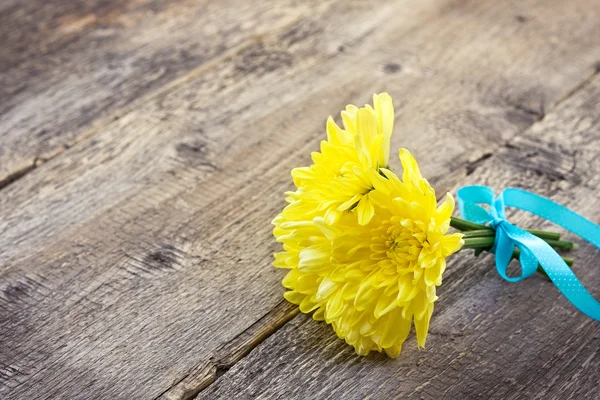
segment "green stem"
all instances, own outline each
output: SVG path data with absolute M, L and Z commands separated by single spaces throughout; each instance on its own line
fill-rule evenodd
M 546 241 L 550 241 L 550 240 L 554 242 L 559 241 L 560 237 L 560 233 L 556 232 L 529 229 L 526 231 Z M 479 230 L 472 230 L 464 231 L 463 233 L 465 238 L 478 237 L 482 237 L 495 236 L 495 231 L 492 229 L 483 229 Z
M 463 232 L 463 236 L 464 238 L 485 237 L 495 237 L 495 231 L 493 230 L 485 230 L 481 229 L 483 230 L 472 230 Z
M 456 229 L 460 231 L 486 230 L 494 232 L 492 228 L 481 224 L 477 224 L 469 221 L 454 217 L 451 217 L 450 221 L 450 225 Z
M 493 238 L 495 235 L 495 230 L 489 226 L 478 224 L 451 216 L 450 225 L 456 229 L 463 232 L 465 240 L 477 238 Z M 553 247 L 562 250 L 569 250 L 576 249 L 577 245 L 570 241 L 560 240 L 560 233 L 556 232 L 530 229 L 527 229 L 528 232 L 544 240 Z M 475 243 L 471 246 L 478 246 L 476 247 L 469 247 L 465 245 L 466 248 L 481 248 L 483 242 L 477 241 L 471 241 L 468 243 Z
M 560 240 L 546 240 L 547 243 L 551 246 L 558 249 L 563 250 L 569 250 L 576 249 L 578 246 L 574 243 L 570 241 Z
M 464 242 L 463 249 L 481 249 L 488 250 L 492 248 L 494 244 L 495 238 L 492 236 L 473 237 L 467 236 L 463 237 Z M 561 240 L 546 240 L 547 243 L 554 248 L 561 250 L 569 250 L 576 249 L 577 245 L 573 242 Z
M 556 232 L 539 230 L 529 229 L 527 229 L 528 232 L 532 234 L 545 240 L 559 240 L 560 238 L 560 233 Z
M 463 239 L 464 241 L 463 249 L 483 249 L 488 250 L 493 247 L 495 238 L 492 236 L 488 237 L 467 237 Z
M 464 242 L 463 249 L 475 249 L 476 255 L 484 251 L 488 251 L 493 247 L 495 239 L 495 230 L 487 226 L 470 222 L 459 218 L 451 217 L 450 225 L 456 229 L 463 232 L 463 238 Z M 577 249 L 577 244 L 570 241 L 560 240 L 560 233 L 538 230 L 526 230 L 530 233 L 546 241 L 551 246 L 557 249 L 564 250 Z M 561 257 L 566 264 L 570 267 L 574 264 L 573 258 Z M 512 255 L 512 258 L 519 260 L 520 254 L 519 250 L 515 248 Z M 538 265 L 537 271 L 549 279 L 542 267 Z

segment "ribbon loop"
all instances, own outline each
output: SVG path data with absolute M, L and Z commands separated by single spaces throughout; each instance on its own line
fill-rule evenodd
M 481 224 L 488 224 L 496 230 L 495 245 L 490 251 L 495 254 L 496 268 L 502 278 L 511 282 L 517 282 L 534 274 L 539 264 L 560 292 L 579 310 L 593 319 L 600 320 L 600 303 L 586 290 L 570 268 L 548 243 L 536 236 L 506 221 L 505 205 L 530 212 L 561 226 L 600 248 L 600 227 L 577 213 L 549 199 L 521 189 L 507 188 L 496 198 L 492 189 L 485 186 L 467 186 L 458 190 L 457 195 L 459 210 L 462 217 L 470 221 Z M 520 250 L 521 275 L 514 277 L 508 277 L 507 272 L 515 247 Z M 479 205 L 480 204 L 488 205 L 489 210 Z

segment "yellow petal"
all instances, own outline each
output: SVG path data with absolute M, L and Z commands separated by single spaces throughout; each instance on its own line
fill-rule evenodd
M 321 278 L 315 274 L 304 274 L 300 273 L 299 277 L 297 278 L 295 286 L 293 289 L 298 292 L 306 294 L 314 294 L 319 286 Z
M 445 265 L 445 261 L 442 258 L 434 260 L 434 265 L 425 270 L 424 275 L 426 285 L 436 285 L 439 280 L 441 284 L 442 265 Z
M 299 304 L 305 299 L 306 295 L 293 291 L 288 291 L 284 293 L 284 298 L 293 304 Z
M 358 283 L 348 282 L 347 281 L 342 290 L 343 290 L 343 299 L 346 301 L 351 301 L 355 298 L 358 291 L 359 285 Z
M 461 249 L 464 244 L 463 237 L 463 233 L 456 233 L 444 236 L 441 240 L 442 242 L 442 248 L 443 256 L 446 257 L 452 254 Z
M 273 265 L 277 268 L 284 268 L 286 269 L 293 268 L 293 264 L 292 266 L 289 261 L 292 256 L 287 252 L 279 252 L 274 254 L 274 259 L 275 257 L 274 263 Z
M 375 303 L 376 299 L 373 295 L 378 291 L 372 285 L 370 281 L 362 282 L 358 290 L 358 291 L 354 300 L 354 306 L 358 311 L 362 311 L 370 307 L 371 304 Z
M 300 168 L 296 168 L 292 169 L 291 174 L 292 178 L 296 181 L 296 180 L 311 179 L 313 178 L 314 174 L 313 170 L 309 167 L 298 167 Z
M 376 115 L 377 115 L 378 130 L 382 134 L 384 138 L 380 155 L 380 166 L 388 167 L 390 146 L 390 140 L 392 135 L 394 122 L 394 109 L 391 96 L 385 92 L 378 95 L 376 93 L 373 97 L 373 101 Z
M 316 302 L 312 301 L 312 300 L 310 296 L 306 296 L 301 302 L 299 306 L 300 311 L 304 313 L 309 313 L 316 309 L 320 305 Z
M 436 214 L 436 219 L 440 224 L 445 221 L 449 220 L 453 212 L 455 207 L 455 203 L 453 198 L 451 194 L 447 192 L 445 201 L 438 207 Z
M 428 307 L 430 303 L 427 300 L 426 294 L 421 292 L 412 300 L 411 304 L 414 314 L 415 320 L 421 320 L 428 311 Z
M 368 196 L 369 195 L 365 195 L 359 202 L 357 207 L 357 211 L 358 221 L 360 225 L 367 225 L 371 220 L 375 214 L 375 210 L 373 205 Z
M 294 289 L 297 283 L 298 279 L 301 275 L 299 271 L 296 269 L 292 269 L 292 270 L 288 272 L 282 281 L 282 285 L 287 288 L 290 289 Z
M 421 180 L 422 178 L 417 162 L 409 151 L 405 149 L 399 149 L 399 156 L 404 170 L 403 175 L 402 181 L 406 183 L 415 183 Z
M 362 194 L 355 194 L 350 198 L 339 205 L 337 209 L 339 211 L 345 211 L 349 209 L 355 204 L 362 198 Z
M 380 318 L 387 313 L 397 308 L 396 299 L 396 295 L 386 295 L 383 292 L 379 297 L 375 308 L 374 313 L 375 318 Z
M 410 320 L 406 320 L 401 317 L 401 313 L 398 311 L 386 314 L 384 324 L 381 328 L 381 335 L 379 343 L 382 348 L 391 348 L 395 346 L 400 345 L 405 341 L 410 331 L 411 324 Z
M 324 307 L 320 306 L 313 314 L 312 316 L 314 320 L 318 321 L 322 321 L 325 319 L 324 314 Z
M 361 319 L 360 323 L 357 324 L 357 328 L 359 329 L 359 333 L 364 337 L 370 336 L 375 334 L 376 330 L 375 331 L 375 327 L 371 322 L 367 316 L 365 319 Z M 365 312 L 365 315 L 367 315 L 367 312 Z
M 324 219 L 324 222 L 328 225 L 334 225 L 339 219 L 341 215 L 341 212 L 335 209 L 331 208 L 329 208 L 326 212 Z
M 342 131 L 336 124 L 330 115 L 327 120 L 326 126 L 328 142 L 335 145 L 339 145 L 343 143 L 343 136 Z
M 432 303 L 438 300 L 438 298 L 436 294 L 436 287 L 434 286 L 427 286 L 425 291 L 427 300 L 428 303 Z
M 329 278 L 325 277 L 321 282 L 318 288 L 317 296 L 317 300 L 321 301 L 325 300 L 335 292 L 339 285 L 339 284 L 336 283 L 330 280 Z
M 344 304 L 342 290 L 339 290 L 327 301 L 325 315 L 327 322 L 339 316 L 344 310 L 345 302 Z
M 391 358 L 396 358 L 400 355 L 402 347 L 402 344 L 398 343 L 396 343 L 390 347 L 386 348 L 384 348 L 385 353 Z
M 345 110 L 341 112 L 342 119 L 345 130 L 354 133 L 356 132 L 356 116 L 358 109 L 355 105 L 348 105 Z
M 310 246 L 303 249 L 302 250 L 299 255 L 300 259 L 298 266 L 299 271 L 305 273 L 318 272 L 328 267 L 329 265 L 330 253 L 325 245 L 320 244 L 318 245 Z
M 359 109 L 357 115 L 358 131 L 362 139 L 362 142 L 367 145 L 371 144 L 375 139 L 378 133 L 377 124 L 377 120 L 374 111 L 371 107 L 367 106 Z
M 360 157 L 366 165 L 377 167 L 378 158 L 373 158 L 376 154 L 375 147 L 377 136 L 377 120 L 373 110 L 366 108 L 360 108 L 357 113 L 357 129 L 358 133 L 355 139 L 356 146 Z
M 418 293 L 418 289 L 413 283 L 413 278 L 410 274 L 406 274 L 398 279 L 398 289 L 397 302 L 406 302 L 412 300 Z
M 417 338 L 418 346 L 422 348 L 425 346 L 430 320 L 434 309 L 434 305 L 432 303 L 428 305 L 426 312 L 420 320 L 415 318 L 414 322 L 415 326 L 415 331 Z
M 313 221 L 315 225 L 323 234 L 328 240 L 332 241 L 339 235 L 339 231 L 334 227 L 330 226 L 333 224 L 328 224 L 323 217 L 317 217 L 312 220 Z

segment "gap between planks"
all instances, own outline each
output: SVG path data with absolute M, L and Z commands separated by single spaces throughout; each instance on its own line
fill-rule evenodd
M 196 366 L 183 378 L 156 398 L 154 400 L 189 400 L 194 398 L 203 390 L 214 382 L 248 354 L 253 349 L 295 317 L 299 312 L 299 308 L 283 299 L 275 307 L 253 324 L 230 341 L 222 345 L 214 351 L 213 356 Z
M 539 117 L 529 125 L 505 141 L 505 142 L 494 149 L 495 152 L 510 146 L 512 141 L 531 128 L 531 127 L 544 121 L 547 115 L 551 113 L 564 103 L 591 84 L 594 79 L 598 76 L 600 76 L 600 61 L 594 66 L 594 70 L 579 84 L 559 99 L 548 113 L 543 110 L 543 102 L 541 112 L 537 112 L 531 111 L 515 106 L 515 108 L 538 116 Z M 493 152 L 486 152 L 480 157 L 473 161 L 467 162 L 465 165 L 466 176 L 471 175 L 476 169 L 485 164 L 488 159 L 492 157 Z M 438 202 L 444 196 L 438 194 Z
M 224 344 L 214 351 L 214 356 L 194 367 L 189 373 L 160 395 L 153 400 L 192 400 L 201 392 L 208 387 L 251 352 L 257 346 L 284 326 L 299 314 L 299 308 L 283 300 L 270 311 L 232 340 Z M 587 87 L 600 73 L 600 63 L 595 66 L 593 72 L 583 81 L 559 100 L 548 113 L 544 112 L 539 114 L 539 118 L 495 149 L 497 151 L 505 147 L 509 147 L 511 141 L 542 121 L 562 104 Z M 493 153 L 486 153 L 481 157 L 465 165 L 465 175 L 471 175 L 478 167 L 487 164 Z M 461 177 L 457 177 L 456 182 L 460 181 Z M 438 200 L 443 196 L 438 194 Z
M 248 353 L 298 314 L 297 308 L 282 300 L 278 305 L 231 341 L 227 342 L 214 351 L 214 356 L 193 368 L 189 373 L 161 395 L 157 399 L 191 399 L 214 382 L 232 366 L 245 357 Z M 31 166 L 22 170 L 21 174 L 9 182 L 13 182 L 26 175 L 42 163 L 63 153 L 74 144 L 89 138 L 98 132 L 106 125 L 122 117 L 155 98 L 165 94 L 184 85 L 203 73 L 207 69 L 226 60 L 233 55 L 261 40 L 261 36 L 254 36 L 212 60 L 167 83 L 156 90 L 143 97 L 138 101 L 99 121 L 80 135 L 71 143 L 60 149 L 50 157 L 40 160 L 35 159 Z M 586 87 L 600 70 L 597 64 L 594 72 L 585 80 L 570 91 L 555 104 L 549 112 L 553 111 L 556 107 Z M 538 119 L 522 129 L 495 150 L 505 147 L 516 137 L 520 135 L 545 117 L 543 112 L 538 114 L 530 112 L 538 115 Z M 486 157 L 485 156 L 466 164 L 466 171 L 467 175 L 486 162 Z M 4 187 L 0 181 L 0 188 Z M 456 180 L 460 179 L 459 175 Z

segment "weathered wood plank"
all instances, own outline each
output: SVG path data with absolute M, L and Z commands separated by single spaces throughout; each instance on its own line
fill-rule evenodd
M 591 399 L 600 397 L 599 377 L 600 359 L 600 324 L 579 312 L 562 297 L 551 283 L 538 275 L 517 284 L 506 283 L 496 274 L 492 257 L 474 259 L 470 253 L 457 255 L 450 263 L 432 322 L 430 337 L 425 351 L 418 351 L 415 345 L 406 345 L 397 361 L 378 355 L 363 358 L 353 355 L 353 349 L 339 340 L 328 326 L 301 315 L 272 336 L 210 387 L 199 395 L 197 399 L 236 398 L 334 399 L 395 398 L 439 399 L 444 398 L 537 399 Z M 462 183 L 491 185 L 499 190 L 508 186 L 521 187 L 551 197 L 600 223 L 598 191 L 600 187 L 600 75 L 591 84 L 520 136 L 511 141 L 508 147 L 484 162 Z M 600 273 L 597 248 L 583 242 L 582 247 L 572 254 L 576 260 L 574 269 L 587 288 L 600 298 Z M 533 216 L 513 212 L 509 218 L 523 226 L 540 222 Z
M 61 50 L 76 41 L 81 40 L 99 25 L 105 25 L 113 19 L 137 9 L 147 12 L 151 10 L 149 2 L 114 0 L 110 0 L 72 1 L 74 2 L 29 0 L 27 1 L 3 1 L 0 7 L 0 39 L 3 45 L 0 51 L 0 71 L 5 72 L 18 66 L 25 61 L 43 57 Z M 158 1 L 152 5 L 155 12 L 164 7 L 167 3 Z M 22 87 L 27 82 L 20 82 Z M 59 60 L 52 60 L 55 64 Z
M 192 399 L 245 356 L 254 348 L 299 313 L 297 307 L 284 300 L 250 327 L 230 341 L 220 346 L 210 358 L 195 367 L 183 379 L 160 396 L 161 400 L 185 400 Z
M 124 114 L 130 109 L 156 95 L 165 85 L 178 84 L 178 79 L 184 77 L 256 36 L 293 22 L 302 15 L 318 13 L 320 8 L 328 6 L 329 2 L 263 1 L 255 4 L 241 1 L 149 0 L 37 1 L 14 2 L 0 13 L 0 90 L 0 188 L 82 139 L 90 136 L 102 126 Z
M 48 398 L 79 398 L 93 391 L 97 398 L 147 398 L 159 395 L 186 376 L 193 389 L 198 376 L 193 369 L 206 364 L 221 345 L 231 342 L 281 301 L 280 273 L 269 266 L 276 246 L 271 237 L 269 221 L 283 205 L 282 192 L 290 187 L 289 168 L 308 163 L 308 154 L 323 136 L 325 114 L 385 88 L 396 97 L 398 133 L 393 145 L 410 145 L 439 187 L 450 187 L 476 160 L 526 128 L 538 117 L 530 108 L 544 100 L 549 109 L 588 77 L 600 55 L 598 44 L 584 39 L 597 34 L 600 27 L 581 22 L 597 16 L 586 0 L 567 6 L 559 2 L 499 4 L 461 3 L 435 0 L 415 4 L 401 0 L 373 8 L 361 2 L 344 2 L 248 44 L 178 88 L 158 96 L 102 129 L 92 140 L 79 143 L 6 189 L 0 199 L 0 329 L 2 376 L 0 391 L 6 398 L 26 398 L 44 393 Z M 514 16 L 527 10 L 548 24 L 522 22 Z M 174 394 L 184 386 L 176 386 L 164 395 Z M 560 40 L 548 41 L 548 37 L 561 35 Z
M 5 398 L 27 398 L 44 393 L 47 398 L 79 398 L 93 390 L 97 398 L 152 398 L 183 378 L 188 370 L 208 359 L 215 348 L 228 342 L 280 302 L 279 285 L 274 283 L 266 288 L 260 276 L 268 270 L 274 245 L 265 247 L 259 256 L 255 239 L 265 243 L 270 236 L 270 218 L 276 212 L 281 191 L 288 185 L 287 174 L 271 167 L 288 152 L 287 138 L 277 134 L 285 128 L 301 134 L 294 138 L 295 146 L 307 140 L 307 133 L 322 132 L 324 120 L 296 119 L 279 109 L 283 95 L 298 84 L 299 78 L 273 92 L 273 97 L 266 99 L 264 89 L 337 54 L 337 46 L 360 37 L 384 20 L 391 7 L 366 13 L 362 9 L 332 10 L 337 19 L 319 24 L 319 15 L 250 45 L 201 77 L 194 84 L 156 101 L 111 125 L 90 143 L 82 143 L 3 191 L 0 222 L 2 226 L 1 316 L 3 380 L 0 390 Z M 335 40 L 336 46 L 316 46 L 318 39 Z M 366 14 L 369 19 L 335 33 L 349 21 L 361 21 Z M 249 139 L 235 142 L 244 133 Z M 314 99 L 305 103 L 315 108 Z M 319 33 L 327 27 L 327 36 Z

